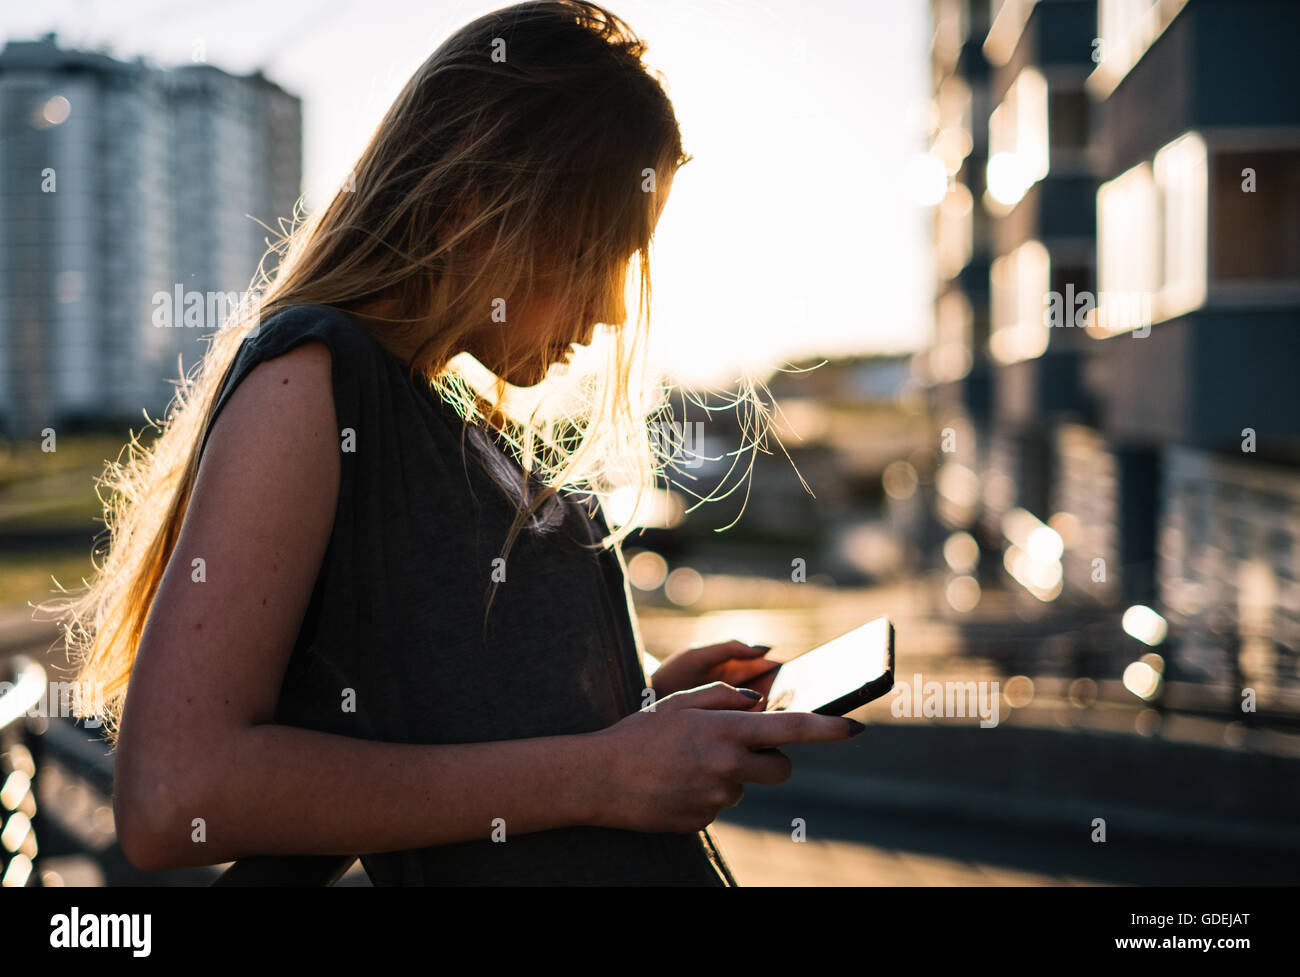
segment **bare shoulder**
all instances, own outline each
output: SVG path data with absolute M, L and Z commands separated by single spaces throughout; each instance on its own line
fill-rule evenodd
M 333 462 L 336 470 L 335 419 L 331 378 L 332 364 L 330 350 L 320 342 L 307 342 L 278 357 L 264 361 L 253 368 L 234 391 L 213 425 L 200 474 L 201 480 L 205 469 L 246 468 L 253 464 L 266 475 L 304 466 L 314 470 Z
M 332 414 L 331 369 L 331 352 L 322 342 L 303 342 L 283 355 L 263 361 L 253 368 L 234 391 L 213 428 L 212 437 L 216 437 L 221 426 L 230 427 L 238 420 L 263 411 L 283 412 L 289 422 L 310 420 L 314 413 L 313 408 L 329 407 Z
M 329 535 L 337 502 L 340 469 L 329 349 L 320 342 L 306 342 L 280 356 L 259 363 L 239 382 L 213 424 L 182 527 L 182 538 L 210 547 L 235 545 L 226 558 L 248 572 L 264 564 L 295 572 L 302 577 L 312 576 Z

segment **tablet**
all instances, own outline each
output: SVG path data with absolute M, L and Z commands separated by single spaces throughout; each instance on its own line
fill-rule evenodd
M 828 715 L 843 715 L 889 692 L 894 684 L 894 628 L 887 617 L 880 617 L 782 664 L 776 672 L 765 711 L 788 711 L 811 712 Z

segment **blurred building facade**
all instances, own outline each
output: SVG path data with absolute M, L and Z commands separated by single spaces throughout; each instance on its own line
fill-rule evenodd
M 173 394 L 179 358 L 187 371 L 196 364 L 222 310 L 247 291 L 272 235 L 263 227 L 292 216 L 301 183 L 301 101 L 258 74 L 237 77 L 202 63 L 167 70 L 102 54 L 61 49 L 52 34 L 38 41 L 10 41 L 0 53 L 0 390 L 0 430 L 12 437 L 29 437 L 61 424 L 159 415 Z
M 1184 676 L 1261 689 L 1300 686 L 1300 388 L 1292 378 L 1300 356 L 1300 98 L 1288 77 L 1288 39 L 1300 34 L 1300 4 L 1271 0 L 932 0 L 934 111 L 931 150 L 950 174 L 949 191 L 934 215 L 938 272 L 935 343 L 917 358 L 932 393 L 943 460 L 935 479 L 932 514 L 952 535 L 981 544 L 983 572 L 949 562 L 949 571 L 1029 592 L 1040 602 L 1119 613 L 1132 604 L 1153 605 L 1170 625 L 1171 649 Z

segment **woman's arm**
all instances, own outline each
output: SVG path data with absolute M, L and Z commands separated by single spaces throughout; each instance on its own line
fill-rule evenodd
M 488 837 L 494 818 L 504 818 L 508 833 L 522 833 L 597 820 L 600 762 L 589 762 L 597 744 L 591 735 L 447 746 L 389 744 L 273 724 L 280 684 L 331 534 L 339 481 L 339 439 L 333 406 L 329 350 L 313 342 L 255 368 L 237 388 L 214 426 L 178 541 L 148 618 L 132 674 L 119 739 L 114 803 L 119 841 L 130 860 L 146 869 L 208 864 L 252 854 L 361 854 Z

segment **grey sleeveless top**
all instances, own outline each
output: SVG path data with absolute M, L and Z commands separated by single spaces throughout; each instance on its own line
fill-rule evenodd
M 608 727 L 640 708 L 647 681 L 637 653 L 621 567 L 614 553 L 580 546 L 601 539 L 608 527 L 589 497 L 568 493 L 554 497 L 519 535 L 507 558 L 484 629 L 484 613 L 493 572 L 515 510 L 526 475 L 484 429 L 466 424 L 432 388 L 409 379 L 405 366 L 357 320 L 334 308 L 302 305 L 271 315 L 244 341 L 218 395 L 217 413 L 253 367 L 309 341 L 323 342 L 331 351 L 333 395 L 342 451 L 337 510 L 327 551 L 283 681 L 276 709 L 278 723 L 379 741 L 430 744 L 451 744 L 585 733 Z M 513 836 L 495 843 L 485 823 L 482 840 L 362 856 L 366 872 L 375 885 L 496 884 L 735 884 L 708 833 L 644 833 L 583 825 Z M 282 858 L 278 873 L 292 878 L 294 858 Z M 344 690 L 353 690 L 353 709 L 344 711 Z

